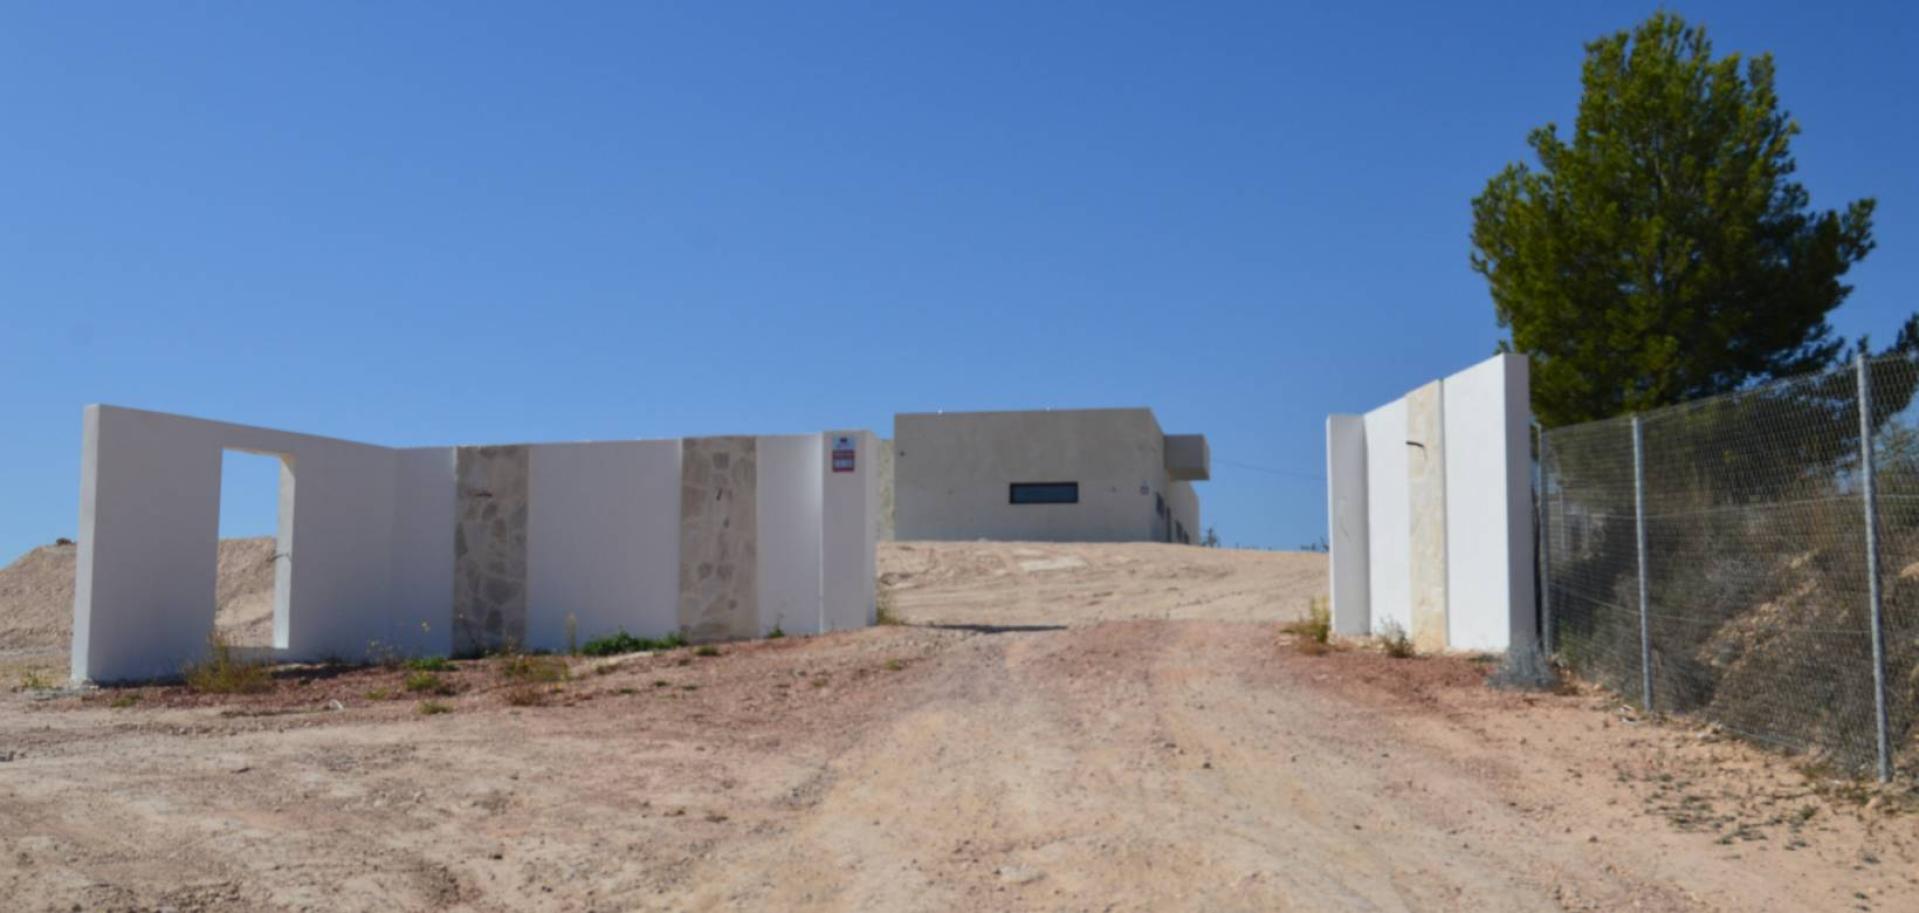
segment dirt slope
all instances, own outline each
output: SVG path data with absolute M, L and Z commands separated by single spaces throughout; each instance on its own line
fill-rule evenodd
M 0 570 L 0 653 L 28 654 L 65 652 L 71 636 L 76 548 L 72 545 L 49 545 L 35 549 Z M 259 644 L 271 641 L 274 538 L 225 539 L 219 543 L 216 590 L 218 627 L 237 643 Z
M 1143 543 L 1091 544 L 970 542 L 882 542 L 877 561 L 883 591 L 892 609 L 907 623 L 1006 625 L 1082 624 L 1125 619 L 1272 621 L 1300 617 L 1314 597 L 1326 593 L 1326 558 L 1324 554 L 1210 549 Z
M 1269 911 L 1919 910 L 1919 825 L 1820 786 L 1777 758 L 1680 728 L 1639 723 L 1597 694 L 1517 695 L 1484 688 L 1485 667 L 1463 659 L 1392 660 L 1362 649 L 1305 657 L 1269 622 L 1235 621 L 1311 598 L 1310 557 L 1161 546 L 893 546 L 882 561 L 913 624 L 726 646 L 713 658 L 678 652 L 573 664 L 571 681 L 540 687 L 530 703 L 496 660 L 465 662 L 446 674 L 448 713 L 422 716 L 400 670 L 292 670 L 272 694 L 220 698 L 158 687 L 52 699 L 0 696 L 0 894 L 19 910 L 344 911 Z M 1030 591 L 1060 585 L 1056 572 L 1083 575 L 1048 602 Z

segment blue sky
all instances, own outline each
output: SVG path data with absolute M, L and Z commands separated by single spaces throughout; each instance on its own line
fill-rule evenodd
M 650 437 L 890 426 L 895 411 L 1150 405 L 1170 432 L 1206 432 L 1217 462 L 1203 508 L 1226 542 L 1290 548 L 1324 534 L 1323 416 L 1367 408 L 1488 355 L 1499 336 L 1483 281 L 1468 269 L 1469 200 L 1543 121 L 1571 121 L 1583 41 L 1635 23 L 1656 5 L 1536 3 L 1523 4 L 520 4 L 6 4 L 0 16 L 0 560 L 75 531 L 81 406 L 102 401 L 397 445 Z M 1918 15 L 1902 4 L 1694 3 L 1673 8 L 1709 26 L 1720 51 L 1775 52 L 1782 99 L 1806 130 L 1794 148 L 1817 207 L 1877 195 L 1879 249 L 1851 276 L 1859 288 L 1834 325 L 1884 341 L 1919 302 Z M 229 532 L 271 529 L 269 497 L 227 514 Z M 264 492 L 257 470 L 235 485 Z

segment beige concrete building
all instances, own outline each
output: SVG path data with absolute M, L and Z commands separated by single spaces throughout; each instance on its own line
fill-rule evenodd
M 1199 502 L 1191 482 L 1209 478 L 1210 451 L 1203 435 L 1166 435 L 1149 408 L 1042 411 L 899 414 L 895 419 L 893 476 L 895 537 L 904 540 L 1148 541 L 1193 543 L 1202 536 Z

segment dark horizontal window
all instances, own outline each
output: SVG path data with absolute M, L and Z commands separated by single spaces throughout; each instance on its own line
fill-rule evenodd
M 1074 504 L 1079 502 L 1079 487 L 1077 482 L 1054 482 L 1052 483 L 1012 483 L 1010 487 L 1010 504 Z

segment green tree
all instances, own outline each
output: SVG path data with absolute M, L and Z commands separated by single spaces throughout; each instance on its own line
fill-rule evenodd
M 1737 389 L 1754 381 L 1829 365 L 1844 349 L 1825 318 L 1852 290 L 1840 278 L 1872 249 L 1872 198 L 1852 202 L 1842 211 L 1812 212 L 1789 148 L 1800 127 L 1778 106 L 1772 56 L 1714 58 L 1704 29 L 1662 11 L 1635 28 L 1587 44 L 1582 95 L 1570 143 L 1549 123 L 1528 135 L 1539 166 L 1515 163 L 1502 170 L 1473 202 L 1472 267 L 1488 279 L 1500 325 L 1511 333 L 1500 348 L 1531 356 L 1534 411 L 1547 426 L 1584 421 Z

